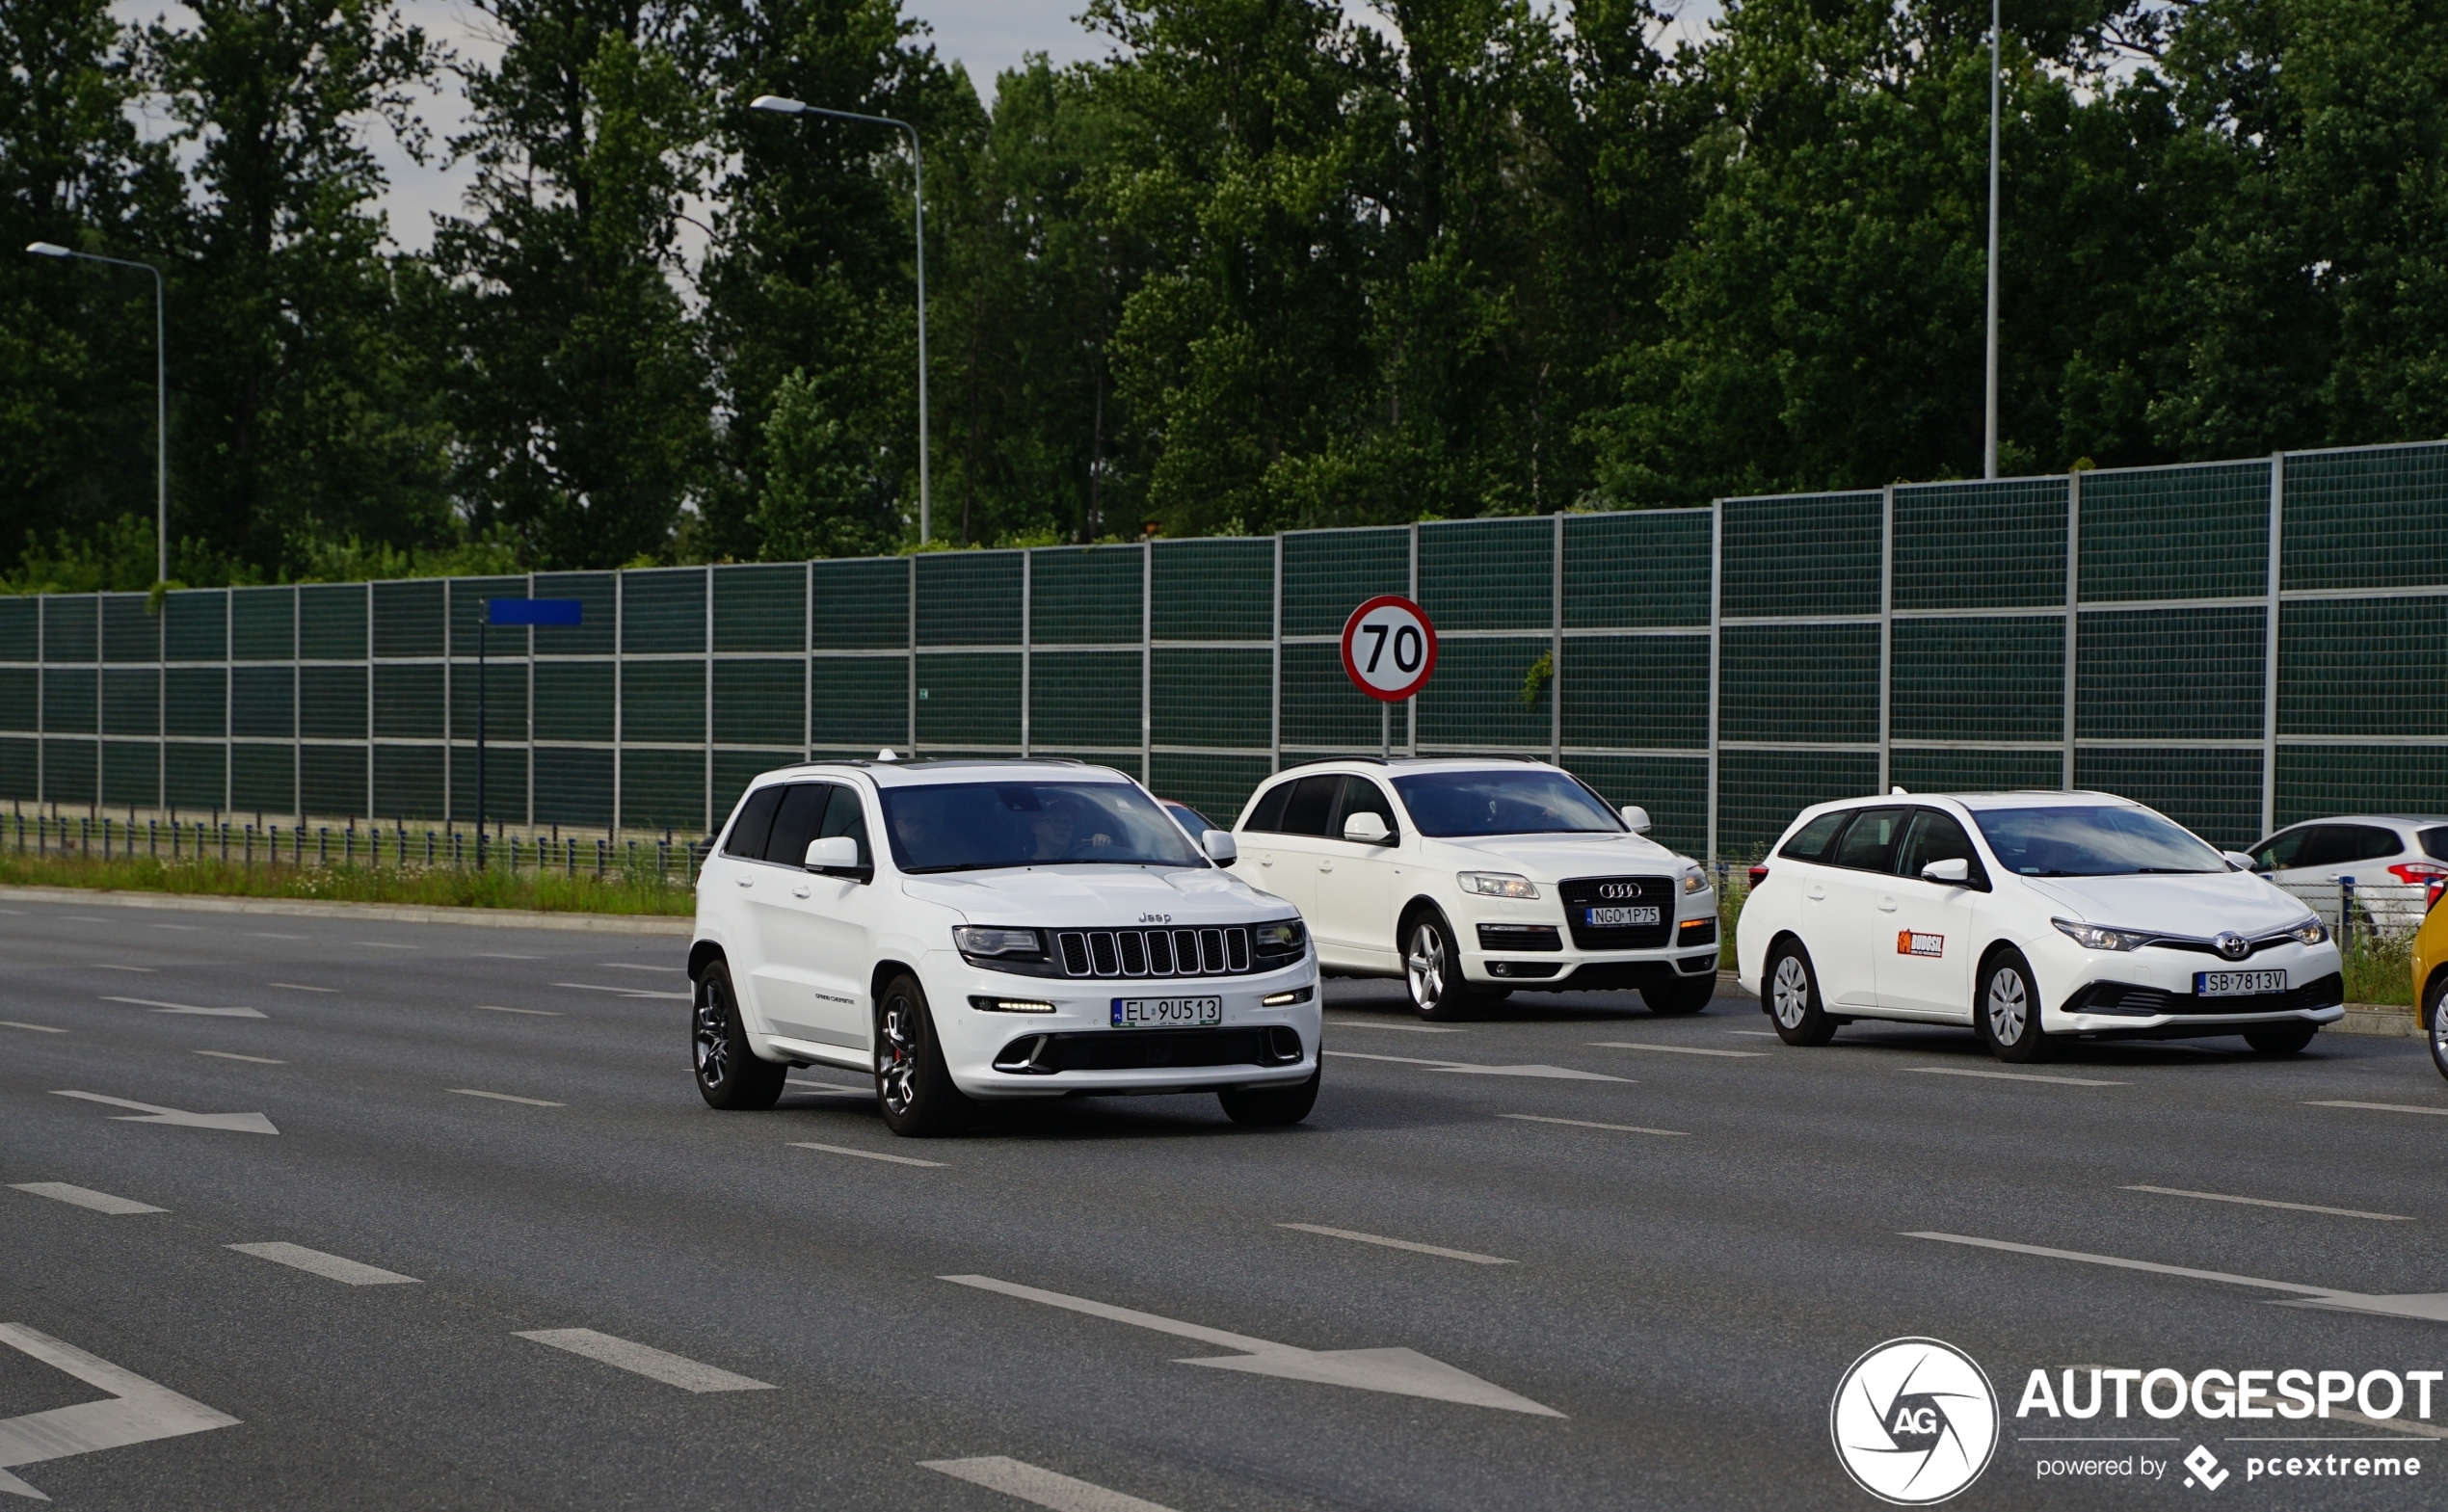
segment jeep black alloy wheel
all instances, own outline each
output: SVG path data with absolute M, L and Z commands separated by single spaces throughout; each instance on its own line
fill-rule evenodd
M 1823 1046 L 1831 1040 L 1837 1025 L 1821 1005 L 1815 974 L 1806 952 L 1798 942 L 1789 940 L 1772 948 L 1766 966 L 1766 1003 L 1777 1035 L 1787 1044 L 1799 1047 Z
M 702 1097 L 710 1106 L 724 1110 L 755 1110 L 772 1107 L 783 1091 L 787 1068 L 758 1059 L 748 1047 L 726 962 L 709 962 L 699 978 L 692 1017 L 692 1058 Z
M 2008 951 L 1992 957 L 1983 968 L 1976 1010 L 1977 1030 L 1996 1057 L 2011 1063 L 2027 1063 L 2043 1059 L 2048 1047 L 2040 1025 L 2041 1003 L 2027 964 L 2018 953 Z
M 879 1013 L 876 1039 L 876 1084 L 878 1104 L 888 1127 L 903 1136 L 925 1137 L 953 1133 L 965 1125 L 974 1105 L 953 1085 L 936 1041 L 922 988 L 912 976 L 902 974 L 887 987 Z

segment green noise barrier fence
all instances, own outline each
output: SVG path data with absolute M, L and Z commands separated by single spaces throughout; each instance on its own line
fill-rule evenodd
M 0 801 L 41 809 L 463 823 L 474 818 L 479 704 L 487 724 L 487 818 L 524 830 L 710 833 L 754 774 L 811 756 L 1050 756 L 1112 765 L 1228 824 L 1256 783 L 1286 764 L 1331 754 L 1523 754 L 1561 761 L 1614 801 L 1647 806 L 1665 843 L 1720 862 L 1753 859 L 1802 805 L 1888 789 L 2093 788 L 2146 801 L 2226 846 L 2319 813 L 2448 809 L 2448 445 L 2430 442 L 2137 470 L 1725 500 L 1705 508 L 1514 517 L 1107 546 L 946 552 L 883 559 L 210 590 L 0 599 Z M 1434 679 L 1389 722 L 1342 675 L 1337 636 L 1351 608 L 1381 592 L 1421 600 L 1441 632 Z M 481 600 L 507 596 L 582 599 L 579 626 L 484 627 Z

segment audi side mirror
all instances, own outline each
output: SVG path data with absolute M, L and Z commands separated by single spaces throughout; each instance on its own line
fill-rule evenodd
M 809 843 L 804 858 L 805 870 L 826 875 L 848 875 L 864 882 L 871 875 L 871 869 L 859 863 L 857 840 L 848 836 L 837 836 L 813 840 Z
M 1644 806 L 1624 806 L 1619 811 L 1624 822 L 1633 833 L 1645 835 L 1652 829 L 1652 822 Z
M 1231 866 L 1237 861 L 1237 844 L 1235 836 L 1227 831 L 1209 829 L 1202 833 L 1202 847 L 1209 859 L 1222 866 Z
M 1925 865 L 1920 874 L 1922 880 L 1947 885 L 1966 885 L 1970 879 L 1970 862 L 1964 858 L 1950 858 L 1931 862 Z
M 1390 832 L 1383 818 L 1373 812 L 1358 812 L 1348 816 L 1344 822 L 1343 837 L 1353 842 L 1374 844 L 1386 843 L 1390 837 Z

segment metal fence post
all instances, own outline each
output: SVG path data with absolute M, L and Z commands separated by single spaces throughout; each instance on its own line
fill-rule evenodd
M 1416 605 L 1420 600 L 1420 555 L 1421 524 L 1416 520 L 1409 526 L 1407 544 L 1408 555 L 1406 595 Z M 1413 756 L 1418 755 L 1420 740 L 1418 713 L 1418 694 L 1402 702 L 1407 736 L 1405 744 L 1406 754 Z M 1391 705 L 1382 705 L 1389 713 L 1388 728 L 1389 734 Z
M 2283 493 L 2285 453 L 2281 451 L 2271 455 L 2266 585 L 2263 721 L 2264 762 L 2261 788 L 2260 832 L 2264 836 L 2275 832 L 2276 773 Z
M 1551 559 L 1552 590 L 1549 694 L 1551 702 L 1551 761 L 1561 766 L 1561 727 L 1564 553 L 1565 545 L 1565 513 L 1558 509 L 1554 515 Z
M 1882 512 L 1880 579 L 1879 653 L 1877 698 L 1878 774 L 1876 791 L 1884 794 L 1891 790 L 1893 593 L 1895 488 L 1891 483 L 1881 489 Z
M 1020 722 L 1021 754 L 1024 759 L 1032 753 L 1033 608 L 1033 569 L 1034 547 L 1022 550 Z
M 614 574 L 613 669 L 613 746 L 610 840 L 617 842 L 622 831 L 625 729 L 625 573 L 616 570 Z
M 1710 593 L 1707 700 L 1706 812 L 1706 858 L 1712 865 L 1718 862 L 1720 763 L 1720 664 L 1721 635 L 1723 499 L 1715 499 L 1711 506 Z
M 1153 785 L 1152 756 L 1152 642 L 1153 621 L 1153 562 L 1154 541 L 1144 541 L 1140 546 L 1142 572 L 1139 706 L 1140 710 L 1140 779 L 1143 784 Z
M 2078 647 L 2080 567 L 2080 516 L 2082 472 L 2069 473 L 2066 526 L 2064 621 L 2062 642 L 2062 788 L 2070 792 L 2075 786 L 2076 754 L 2076 720 L 2079 673 Z
M 907 604 L 907 672 L 906 696 L 908 735 L 905 754 L 914 759 L 918 754 L 917 705 L 918 702 L 917 665 L 918 574 L 918 556 L 914 554 L 908 558 Z
M 705 661 L 703 726 L 704 751 L 701 801 L 703 812 L 702 832 L 711 834 L 714 780 L 714 685 L 715 675 L 714 567 L 705 567 L 704 655 Z
M 1270 773 L 1282 770 L 1282 687 L 1284 569 L 1284 535 L 1280 531 L 1272 537 L 1271 638 L 1270 662 Z
M 304 658 L 302 589 L 293 585 L 289 590 L 292 631 L 292 654 L 288 671 L 291 678 L 293 817 L 301 828 L 306 818 L 303 788 L 302 705 L 304 693 L 301 662 Z

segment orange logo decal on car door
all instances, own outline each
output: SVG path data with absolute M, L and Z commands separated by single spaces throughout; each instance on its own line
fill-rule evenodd
M 1944 935 L 1904 930 L 1898 933 L 1896 946 L 1898 954 L 1936 958 L 1943 956 Z

